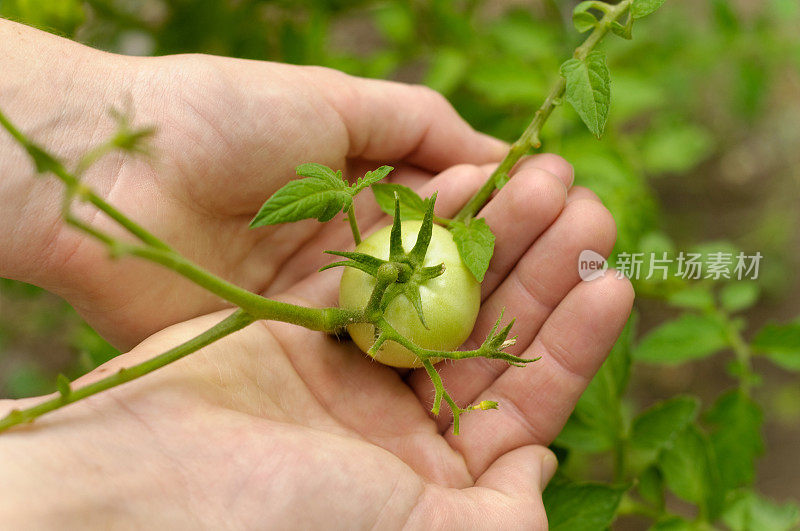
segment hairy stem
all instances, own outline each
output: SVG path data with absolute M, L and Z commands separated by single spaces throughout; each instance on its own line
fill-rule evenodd
M 434 386 L 435 394 L 433 405 L 430 411 L 437 416 L 440 412 L 442 398 L 446 401 L 451 411 L 453 418 L 453 431 L 454 435 L 458 435 L 460 431 L 460 417 L 462 413 L 473 410 L 469 408 L 465 409 L 460 408 L 446 390 L 439 374 L 429 359 L 423 359 L 423 366 L 428 374 Z
M 209 272 L 173 250 L 165 243 L 121 212 L 79 181 L 60 161 L 24 136 L 0 110 L 0 123 L 30 154 L 40 171 L 49 171 L 61 180 L 67 187 L 63 211 L 66 222 L 105 244 L 113 256 L 130 255 L 146 259 L 172 270 L 225 300 L 241 308 L 255 318 L 288 322 L 316 330 L 334 332 L 363 317 L 361 312 L 336 308 L 310 308 L 277 301 L 263 297 L 235 285 Z M 107 215 L 140 241 L 143 245 L 124 242 L 77 219 L 70 212 L 70 202 L 75 199 L 90 203 Z
M 346 213 L 347 218 L 349 223 L 356 247 L 362 242 L 361 236 L 355 215 L 355 208 L 354 203 L 351 203 Z
M 210 329 L 180 345 L 142 363 L 126 368 L 98 381 L 76 389 L 70 389 L 68 393 L 61 393 L 56 397 L 26 409 L 16 409 L 0 420 L 0 433 L 13 426 L 30 422 L 45 414 L 80 400 L 141 377 L 178 360 L 228 335 L 241 329 L 254 322 L 256 318 L 241 310 L 237 311 Z
M 453 220 L 462 221 L 475 216 L 480 209 L 487 203 L 495 189 L 505 184 L 509 177 L 509 173 L 517 162 L 532 148 L 540 147 L 539 133 L 554 109 L 559 103 L 566 89 L 566 81 L 563 77 L 559 77 L 558 81 L 553 85 L 544 102 L 535 113 L 531 121 L 520 137 L 512 144 L 506 156 L 480 189 L 473 196 L 467 204 L 459 211 Z M 612 23 L 616 21 L 628 11 L 632 0 L 623 0 L 618 4 L 610 7 L 594 29 L 582 44 L 574 50 L 573 57 L 582 60 L 592 51 L 608 32 Z
M 428 359 L 424 359 L 422 362 L 434 386 L 435 391 L 435 395 L 431 411 L 434 415 L 438 415 L 440 411 L 441 403 L 443 397 L 446 393 L 441 379 L 432 362 Z

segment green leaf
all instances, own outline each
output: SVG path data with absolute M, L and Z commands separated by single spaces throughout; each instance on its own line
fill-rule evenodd
M 576 58 L 571 59 L 563 63 L 561 67 L 561 74 L 566 80 L 566 89 L 565 96 L 592 133 L 598 138 L 602 135 L 608 115 L 610 103 L 610 74 L 606 65 L 605 56 L 602 52 L 593 51 L 582 61 Z
M 649 466 L 643 473 L 639 475 L 637 485 L 637 490 L 640 496 L 646 501 L 659 508 L 664 508 L 664 481 L 659 469 L 655 466 Z
M 573 24 L 578 32 L 583 33 L 592 29 L 598 24 L 598 21 L 594 14 L 589 11 L 592 7 L 593 1 L 584 1 L 579 4 L 573 9 L 572 18 Z
M 560 446 L 585 453 L 599 453 L 611 450 L 614 446 L 616 441 L 606 428 L 598 423 L 591 420 L 587 421 L 573 412 L 557 437 L 556 442 Z
M 758 284 L 751 282 L 737 281 L 726 285 L 721 290 L 719 295 L 721 304 L 724 310 L 731 313 L 737 312 L 751 307 L 757 302 L 760 291 Z
M 425 77 L 424 82 L 426 85 L 443 94 L 448 95 L 452 92 L 461 84 L 467 71 L 468 66 L 468 60 L 464 52 L 460 50 L 451 48 L 441 48 L 436 51 Z
M 631 435 L 631 443 L 634 448 L 651 452 L 657 452 L 666 447 L 670 446 L 679 433 L 683 432 L 686 428 L 696 417 L 699 404 L 696 398 L 688 396 L 678 396 L 658 403 L 646 410 L 634 420 Z
M 724 328 L 718 319 L 711 316 L 692 314 L 684 314 L 678 318 L 663 324 L 647 334 L 633 352 L 634 359 L 642 362 L 668 364 L 677 364 L 690 360 L 706 357 L 722 349 L 728 345 L 728 340 Z
M 528 104 L 532 101 L 540 101 L 546 97 L 548 87 L 541 71 L 515 56 L 494 58 L 490 61 L 478 62 L 470 68 L 466 82 L 469 88 L 484 98 L 490 105 Z
M 553 481 L 544 492 L 543 499 L 548 519 L 550 531 L 594 531 L 607 528 L 613 520 L 618 506 L 623 495 L 628 487 L 616 487 L 600 484 L 585 483 L 581 484 L 561 481 Z
M 631 7 L 631 15 L 635 18 L 641 18 L 653 13 L 664 4 L 665 0 L 634 0 L 634 1 Z
M 499 54 L 490 56 L 491 60 L 506 58 L 512 58 L 519 59 L 522 64 L 535 65 L 550 64 L 559 53 L 560 43 L 562 42 L 560 28 L 548 23 L 539 17 L 534 17 L 532 12 L 509 10 L 508 16 L 491 18 L 490 33 L 493 43 L 497 47 Z M 474 40 L 475 35 L 473 31 L 470 37 Z M 488 62 L 489 58 L 481 58 Z
M 482 282 L 493 254 L 495 237 L 483 218 L 470 220 L 468 225 L 462 222 L 453 222 L 449 227 L 462 260 L 478 281 Z
M 713 460 L 713 455 L 707 438 L 693 425 L 689 426 L 675 438 L 673 445 L 662 452 L 659 461 L 659 466 L 663 474 L 666 484 L 670 490 L 683 500 L 699 505 L 705 514 L 714 515 L 719 507 L 723 493 L 718 487 L 718 480 Z
M 717 459 L 721 483 L 724 488 L 730 489 L 752 483 L 755 473 L 755 460 L 764 450 L 761 434 L 763 415 L 759 406 L 750 398 L 739 390 L 733 390 L 722 395 L 704 417 L 713 428 L 709 437 Z
M 721 517 L 722 521 L 733 531 L 750 531 L 754 530 L 777 531 L 788 531 L 797 528 L 800 523 L 800 509 L 796 503 L 789 502 L 781 505 L 764 498 L 752 491 L 747 490 L 739 492 L 728 501 Z
M 687 308 L 699 310 L 706 310 L 713 309 L 715 305 L 714 297 L 711 292 L 707 287 L 699 286 L 687 286 L 687 287 L 671 293 L 667 297 L 667 302 L 674 307 L 683 308 Z
M 654 174 L 683 174 L 694 168 L 709 157 L 713 152 L 715 145 L 713 134 L 707 129 L 696 124 L 674 123 L 667 122 L 657 127 L 653 127 L 644 138 L 641 144 L 640 150 L 645 171 Z
M 390 215 L 394 215 L 395 193 L 398 195 L 400 203 L 400 214 L 402 219 L 423 219 L 426 208 L 425 200 L 408 187 L 402 185 L 390 183 L 378 183 L 371 186 L 375 199 L 382 211 Z
M 397 44 L 401 44 L 409 42 L 417 37 L 416 25 L 413 11 L 410 6 L 402 2 L 395 2 L 393 3 L 388 3 L 375 11 L 375 19 L 382 36 Z
M 320 164 L 310 163 L 297 166 L 297 174 L 306 178 L 291 181 L 274 193 L 263 205 L 250 224 L 250 228 L 314 218 L 322 222 L 329 221 L 339 212 L 348 208 L 352 202 L 352 191 L 339 172 L 334 171 Z
M 651 527 L 649 531 L 706 531 L 707 528 L 701 526 L 701 524 L 695 523 L 676 516 L 669 516 L 661 520 Z
M 786 324 L 767 324 L 757 333 L 752 342 L 752 348 L 759 353 L 765 354 L 773 363 L 787 370 L 800 371 L 800 320 Z
M 598 22 L 596 18 L 591 13 L 585 12 L 578 13 L 573 13 L 572 19 L 574 27 L 581 33 L 588 31 L 592 29 L 596 26 Z
M 632 39 L 632 28 L 633 18 L 630 14 L 625 25 L 621 24 L 617 21 L 613 21 L 610 26 L 612 33 L 627 40 Z
M 329 181 L 333 184 L 337 184 L 338 180 L 344 183 L 341 172 L 337 172 L 326 166 L 318 163 L 305 163 L 297 166 L 295 170 L 298 176 L 322 179 L 323 180 Z
M 17 20 L 26 24 L 35 26 L 46 31 L 62 33 L 66 35 L 73 35 L 85 20 L 86 16 L 84 4 L 79 0 L 13 0 L 5 2 L 0 2 L 0 15 Z
M 367 187 L 371 186 L 385 178 L 394 168 L 388 165 L 384 165 L 372 171 L 368 171 L 364 176 L 358 179 L 352 190 L 352 195 L 354 196 Z

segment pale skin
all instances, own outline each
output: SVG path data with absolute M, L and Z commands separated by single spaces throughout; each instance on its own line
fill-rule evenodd
M 259 322 L 160 371 L 0 435 L 0 511 L 9 527 L 123 523 L 138 527 L 281 528 L 547 528 L 540 494 L 556 468 L 555 458 L 547 449 L 623 327 L 634 297 L 630 284 L 611 275 L 588 283 L 580 282 L 575 264 L 583 248 L 609 254 L 615 239 L 614 220 L 592 192 L 573 185 L 572 166 L 555 155 L 536 155 L 519 164 L 511 181 L 481 212 L 497 237 L 496 252 L 482 288 L 483 306 L 467 348 L 482 340 L 502 309 L 517 318 L 515 354 L 543 359 L 522 369 L 478 359 L 439 366 L 446 388 L 462 406 L 483 399 L 500 401 L 500 410 L 465 414 L 459 436 L 453 436 L 448 415 L 429 415 L 433 389 L 424 371 L 399 372 L 370 360 L 350 343 L 292 325 Z M 399 168 L 390 177 L 427 195 L 438 189 L 437 215 L 453 216 L 505 153 L 505 144 L 473 131 L 442 98 L 420 87 L 352 78 L 331 70 L 201 56 L 130 58 L 102 53 L 10 22 L 0 21 L 0 61 L 9 74 L 0 79 L 0 106 L 28 134 L 71 161 L 113 131 L 105 110 L 130 98 L 139 123 L 159 126 L 152 159 L 110 156 L 88 172 L 85 179 L 110 202 L 184 254 L 228 280 L 268 296 L 316 307 L 336 304 L 339 271 L 314 272 L 329 259 L 321 250 L 353 248 L 349 225 L 340 220 L 323 225 L 313 221 L 248 231 L 247 222 L 267 196 L 292 177 L 296 164 L 312 161 L 347 169 L 351 178 L 387 162 Z M 59 222 L 60 187 L 52 180 L 35 179 L 22 150 L 0 134 L 0 224 L 15 229 L 2 235 L 0 275 L 38 284 L 67 298 L 97 330 L 122 349 L 134 349 L 84 377 L 77 385 L 148 358 L 203 331 L 229 313 L 224 304 L 173 273 L 131 258 L 110 262 L 103 248 Z M 388 222 L 365 192 L 357 202 L 358 219 L 365 235 Z M 112 224 L 83 206 L 76 212 L 104 229 Z M 38 402 L 0 400 L 0 414 Z

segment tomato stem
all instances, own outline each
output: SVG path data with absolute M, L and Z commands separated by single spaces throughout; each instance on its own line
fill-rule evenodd
M 355 206 L 352 202 L 346 212 L 346 216 L 348 220 L 355 244 L 357 247 L 362 241 L 357 221 L 355 214 Z
M 57 396 L 30 408 L 20 410 L 16 408 L 0 420 L 0 432 L 19 424 L 31 422 L 35 419 L 47 413 L 106 390 L 123 384 L 141 377 L 178 360 L 210 344 L 247 326 L 257 319 L 241 310 L 237 310 L 221 322 L 197 336 L 153 358 L 136 365 L 118 370 L 116 373 L 83 387 L 62 392 Z
M 519 160 L 532 148 L 538 148 L 542 145 L 539 136 L 542 128 L 554 109 L 560 102 L 566 88 L 566 79 L 559 75 L 559 79 L 555 82 L 542 105 L 536 110 L 529 124 L 517 140 L 511 145 L 507 154 L 484 184 L 458 213 L 453 221 L 464 221 L 475 216 L 488 201 L 495 190 L 500 188 L 508 181 L 510 172 Z M 582 44 L 575 49 L 573 57 L 579 59 L 584 59 L 606 35 L 613 24 L 627 12 L 633 0 L 622 0 L 621 2 L 608 8 L 602 18 Z

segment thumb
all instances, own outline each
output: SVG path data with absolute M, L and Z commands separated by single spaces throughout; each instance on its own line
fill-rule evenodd
M 445 529 L 490 529 L 547 531 L 547 519 L 542 501 L 542 491 L 555 473 L 557 461 L 553 453 L 543 446 L 530 445 L 516 449 L 501 456 L 480 476 L 473 487 L 460 490 L 428 484 L 407 522 L 408 528 Z
M 513 498 L 521 496 L 537 496 L 541 498 L 542 492 L 555 473 L 557 466 L 557 460 L 553 452 L 542 446 L 530 445 L 516 449 L 501 456 L 476 480 L 476 487 L 490 488 Z

